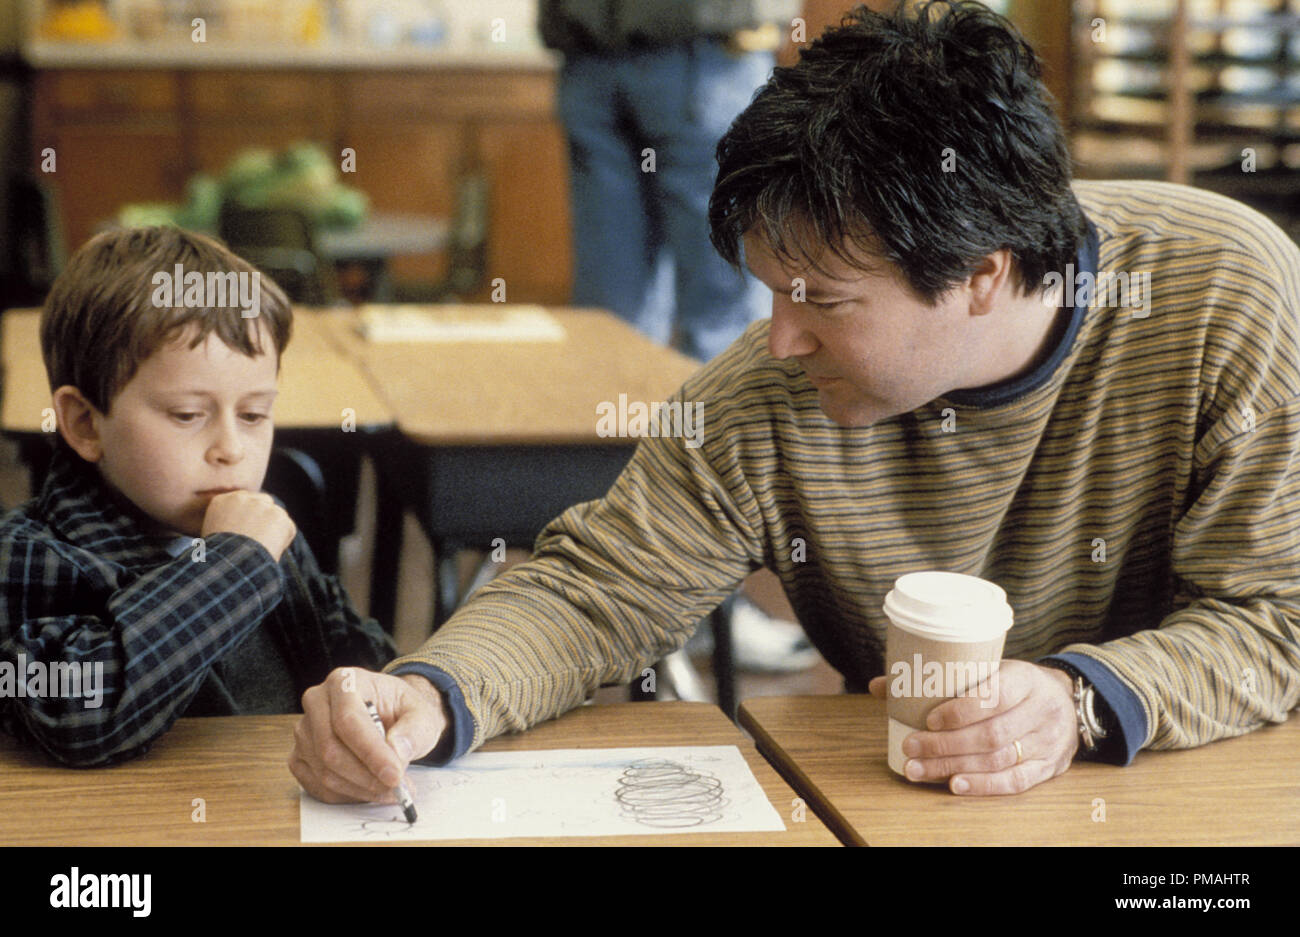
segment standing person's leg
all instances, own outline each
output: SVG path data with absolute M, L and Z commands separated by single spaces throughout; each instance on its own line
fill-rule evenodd
M 668 245 L 676 266 L 675 344 L 686 353 L 706 361 L 721 352 L 752 322 L 770 313 L 771 293 L 751 276 L 738 274 L 717 255 L 709 240 L 707 209 L 716 175 L 715 149 L 718 141 L 769 75 L 775 59 L 770 53 L 731 54 L 719 40 L 699 39 L 686 46 L 636 56 L 633 61 L 642 80 L 628 86 L 628 102 L 655 150 L 656 168 L 653 179 L 666 226 Z
M 670 338 L 670 271 L 663 245 L 663 226 L 646 207 L 640 152 L 645 144 L 635 138 L 621 89 L 620 72 L 626 65 L 620 58 L 588 55 L 568 56 L 559 79 L 559 111 L 566 130 L 569 150 L 574 262 L 573 304 L 607 308 L 662 345 Z
M 644 173 L 653 193 L 647 215 L 662 214 L 676 270 L 676 346 L 686 353 L 706 361 L 721 352 L 754 320 L 770 313 L 770 293 L 760 283 L 733 270 L 717 255 L 708 237 L 707 208 L 716 173 L 715 149 L 718 140 L 769 74 L 773 57 L 759 52 L 733 58 L 719 43 L 700 39 L 691 46 L 641 52 L 628 57 L 624 89 L 640 138 L 636 149 L 653 148 L 654 171 Z M 807 668 L 818 656 L 799 626 L 771 618 L 742 596 L 733 607 L 732 628 L 736 668 L 754 671 L 788 672 Z M 711 630 L 704 627 L 692 643 L 699 653 L 711 642 Z

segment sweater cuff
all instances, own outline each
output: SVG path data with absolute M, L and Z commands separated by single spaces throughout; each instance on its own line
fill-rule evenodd
M 1111 669 L 1093 658 L 1078 653 L 1061 653 L 1041 659 L 1062 661 L 1080 672 L 1091 684 L 1097 694 L 1115 717 L 1119 738 L 1104 740 L 1099 759 L 1128 766 L 1145 742 L 1147 725 L 1145 713 L 1138 697 Z
M 473 719 L 460 688 L 452 676 L 440 669 L 428 664 L 408 661 L 387 672 L 395 676 L 410 674 L 419 675 L 430 681 L 442 694 L 452 718 L 437 746 L 427 756 L 414 760 L 417 765 L 444 766 L 466 753 L 473 741 L 475 729 Z

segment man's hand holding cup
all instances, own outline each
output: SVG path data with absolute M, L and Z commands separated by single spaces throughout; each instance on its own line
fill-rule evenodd
M 948 781 L 952 793 L 982 795 L 1018 793 L 1067 771 L 1078 745 L 1072 687 L 1066 673 L 1022 661 L 1001 659 L 1006 634 L 1014 620 L 1003 589 L 979 577 L 929 570 L 899 577 L 884 604 L 887 621 L 886 675 L 870 682 L 870 692 L 888 700 L 889 764 L 893 771 L 913 781 Z
M 948 781 L 953 794 L 998 795 L 1019 793 L 1061 774 L 1069 768 L 1079 744 L 1071 681 L 1064 672 L 1017 660 L 1001 660 L 999 669 L 988 678 L 997 684 L 976 694 L 942 702 L 926 716 L 926 730 L 914 731 L 902 741 L 906 778 L 921 782 Z M 888 677 L 876 677 L 868 687 L 874 696 L 888 698 Z M 997 701 L 990 709 L 980 706 L 989 699 Z

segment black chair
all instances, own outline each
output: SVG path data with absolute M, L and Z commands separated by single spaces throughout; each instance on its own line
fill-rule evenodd
M 307 541 L 322 571 L 333 576 L 338 570 L 339 534 L 329 520 L 327 485 L 323 471 L 316 460 L 301 450 L 289 447 L 277 446 L 272 451 L 262 489 L 279 499 Z
M 394 432 L 373 434 L 368 440 L 378 486 L 377 534 L 374 547 L 369 614 L 390 628 L 396 612 L 397 573 L 402 547 L 404 509 L 410 507 L 434 551 L 434 602 L 431 630 L 436 632 L 461 603 L 500 568 L 489 556 L 497 543 L 530 550 L 543 527 L 572 504 L 603 496 L 632 455 L 631 448 L 600 446 L 572 446 L 544 453 L 530 447 L 441 447 L 432 453 Z M 714 636 L 713 666 L 719 705 L 734 719 L 736 704 L 729 598 L 709 616 Z M 514 498 L 496 499 L 476 485 L 477 498 L 465 498 L 467 481 L 490 476 L 502 490 L 546 492 L 549 500 L 538 499 L 522 512 Z M 461 589 L 456 557 L 467 549 L 484 556 L 466 589 Z M 540 481 L 542 475 L 564 471 L 562 491 Z M 638 677 L 629 688 L 633 699 L 654 699 L 654 695 L 640 691 Z
M 0 309 L 40 305 L 66 262 L 66 253 L 54 191 L 45 181 L 26 173 L 17 173 L 7 178 L 4 191 L 5 207 L 0 223 L 4 225 L 2 242 L 5 248 L 0 260 Z
M 338 302 L 338 291 L 334 282 L 332 268 L 321 257 L 316 248 L 313 228 L 307 217 L 300 212 L 288 209 L 247 208 L 229 200 L 223 204 L 218 220 L 218 233 L 232 251 L 273 278 L 294 304 L 325 305 Z
M 334 492 L 338 484 L 332 485 L 317 459 L 301 449 L 284 445 L 273 447 L 262 489 L 279 499 L 306 539 L 322 571 L 334 576 L 338 571 L 339 544 L 342 534 L 337 512 L 333 510 Z M 28 467 L 31 492 L 39 492 L 46 476 L 54 453 L 53 436 L 43 435 L 22 435 L 17 438 L 21 462 Z

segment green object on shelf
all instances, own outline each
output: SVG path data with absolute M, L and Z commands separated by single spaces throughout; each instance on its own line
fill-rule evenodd
M 227 194 L 234 194 L 271 176 L 275 170 L 275 155 L 271 150 L 259 148 L 249 148 L 239 152 L 226 167 L 222 177 L 222 182 Z
M 186 201 L 177 213 L 177 224 L 185 228 L 205 230 L 215 230 L 223 198 L 223 190 L 221 184 L 213 176 L 203 173 L 198 173 L 190 179 L 186 187 Z
M 370 202 L 364 191 L 340 183 L 337 168 L 323 148 L 314 143 L 298 143 L 278 155 L 266 148 L 250 148 L 239 152 L 226 167 L 219 178 L 207 173 L 196 173 L 186 184 L 184 203 L 141 202 L 124 205 L 119 211 L 117 222 L 126 227 L 169 225 L 216 232 L 222 204 L 228 199 L 246 208 L 267 208 L 290 209 L 303 213 L 313 224 L 328 228 L 352 228 L 364 221 Z
M 273 158 L 265 150 L 252 150 L 239 154 L 226 175 L 226 196 L 249 208 L 280 208 L 300 211 L 314 223 L 326 227 L 352 227 L 362 221 L 368 208 L 368 199 L 362 191 L 344 185 L 339 181 L 337 168 L 322 147 L 313 143 L 298 143 Z
M 334 168 L 324 150 L 316 144 L 310 143 L 299 143 L 291 146 L 282 153 L 277 162 L 286 170 L 323 170 L 333 179 Z
M 126 228 L 179 225 L 177 218 L 177 207 L 174 203 L 143 202 L 124 204 L 118 212 L 117 223 Z
M 364 220 L 369 206 L 369 200 L 365 193 L 358 189 L 344 186 L 335 186 L 330 203 L 323 212 L 320 219 L 321 224 L 329 228 L 348 229 L 358 226 Z

